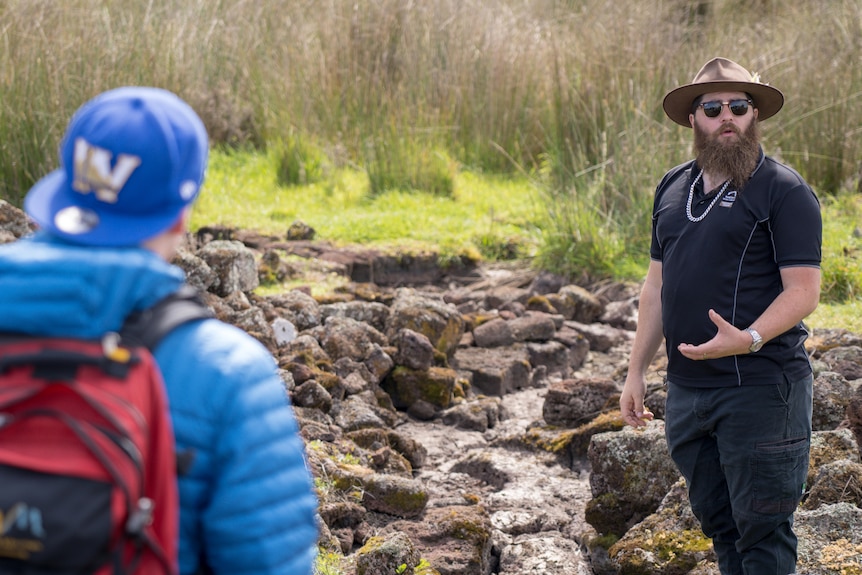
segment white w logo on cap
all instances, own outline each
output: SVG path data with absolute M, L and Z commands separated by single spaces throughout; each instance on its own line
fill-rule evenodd
M 91 145 L 81 137 L 75 141 L 74 156 L 74 179 L 72 183 L 73 189 L 84 194 L 94 192 L 98 200 L 116 204 L 119 193 L 133 172 L 141 163 L 141 159 L 137 156 L 126 154 L 117 155 L 117 161 L 112 171 L 111 164 L 112 155 L 110 151 Z

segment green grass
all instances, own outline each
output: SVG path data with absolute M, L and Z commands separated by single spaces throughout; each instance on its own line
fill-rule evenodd
M 845 303 L 821 303 L 815 311 L 806 321 L 809 327 L 816 329 L 832 328 L 837 329 L 845 329 L 854 333 L 862 334 L 862 302 L 858 301 L 852 301 Z
M 442 258 L 467 257 L 471 259 L 528 256 L 534 252 L 538 241 L 538 227 L 542 213 L 536 192 L 528 180 L 516 177 L 479 176 L 466 171 L 456 174 L 453 196 L 395 190 L 371 195 L 366 174 L 355 169 L 343 168 L 336 170 L 325 180 L 305 186 L 282 186 L 277 183 L 277 159 L 273 154 L 235 151 L 213 151 L 204 190 L 194 212 L 192 228 L 215 224 L 254 230 L 283 237 L 292 222 L 299 220 L 314 228 L 318 238 L 340 245 L 353 244 L 439 250 Z

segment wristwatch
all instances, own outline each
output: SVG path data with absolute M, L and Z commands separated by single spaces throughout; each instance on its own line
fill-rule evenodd
M 752 353 L 758 352 L 762 347 L 764 343 L 761 335 L 754 329 L 749 327 L 744 330 L 752 336 L 752 343 L 749 348 L 749 352 Z

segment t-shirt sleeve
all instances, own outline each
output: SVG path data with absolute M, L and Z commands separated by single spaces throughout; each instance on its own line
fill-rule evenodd
M 770 219 L 775 249 L 776 262 L 780 268 L 798 266 L 819 267 L 821 262 L 822 222 L 819 200 L 809 186 L 801 184 L 789 189 L 773 206 L 773 213 Z

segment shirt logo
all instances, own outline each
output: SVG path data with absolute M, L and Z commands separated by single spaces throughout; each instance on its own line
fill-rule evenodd
M 141 159 L 137 156 L 126 154 L 118 154 L 115 164 L 111 169 L 112 153 L 108 150 L 91 145 L 81 137 L 75 141 L 74 154 L 74 164 L 72 189 L 83 194 L 95 193 L 97 199 L 109 203 L 116 203 L 120 192 L 134 171 L 141 163 Z
M 726 193 L 719 204 L 720 207 L 728 208 L 732 207 L 732 206 L 735 201 L 737 197 L 738 191 L 732 190 Z

